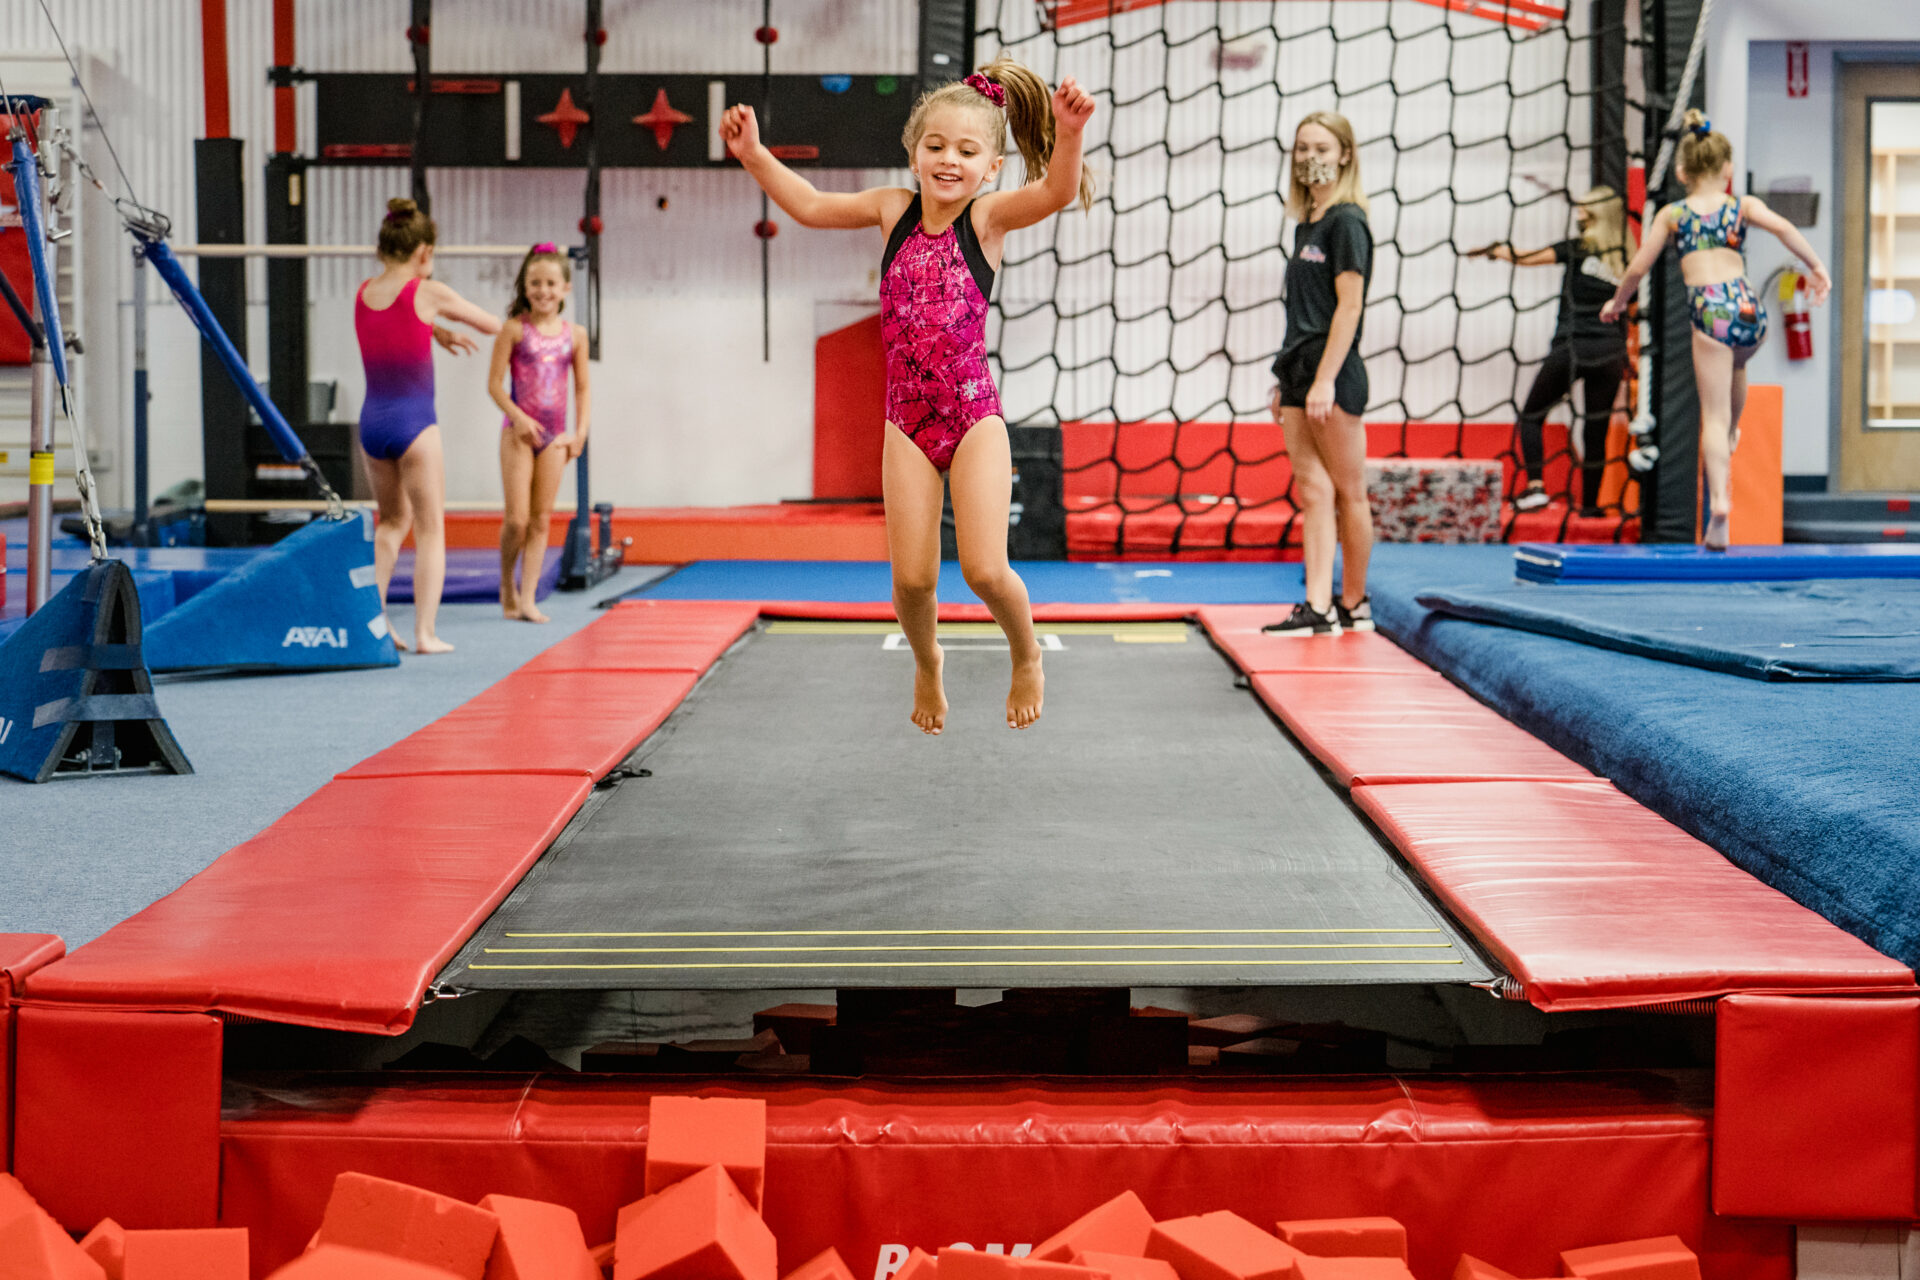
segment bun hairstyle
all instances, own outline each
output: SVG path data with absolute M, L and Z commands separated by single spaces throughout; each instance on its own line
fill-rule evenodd
M 1678 144 L 1678 157 L 1681 171 L 1689 181 L 1708 177 L 1729 168 L 1733 157 L 1733 146 L 1725 136 L 1713 130 L 1707 116 L 1699 109 L 1689 109 L 1684 119 L 1685 133 Z
M 419 247 L 436 243 L 437 231 L 433 220 L 419 209 L 418 205 L 410 198 L 401 197 L 388 200 L 388 211 L 381 224 L 377 244 L 378 257 L 387 262 L 405 262 Z
M 914 153 L 925 130 L 925 117 L 931 109 L 940 106 L 963 106 L 987 113 L 989 140 L 999 155 L 1005 156 L 1009 131 L 1021 155 L 1027 182 L 1045 177 L 1055 144 L 1055 126 L 1051 106 L 1051 92 L 1045 80 L 1024 66 L 1002 55 L 964 80 L 950 82 L 924 93 L 915 103 L 901 138 L 910 157 Z M 1094 198 L 1093 180 L 1083 163 L 1078 198 L 1083 208 L 1090 208 Z
M 1359 154 L 1352 125 L 1344 115 L 1329 111 L 1315 111 L 1303 117 L 1296 127 L 1296 140 L 1300 130 L 1310 125 L 1319 126 L 1333 135 L 1347 156 L 1336 181 L 1330 206 L 1345 203 L 1355 204 L 1365 213 L 1370 213 L 1370 207 L 1360 175 Z M 1312 192 L 1302 183 L 1289 160 L 1288 166 L 1287 213 L 1297 221 L 1304 221 L 1314 205 Z
M 533 265 L 539 262 L 553 262 L 559 265 L 564 282 L 571 283 L 571 270 L 568 255 L 550 242 L 543 242 L 533 246 L 524 258 L 515 279 L 513 297 L 507 311 L 508 318 L 515 318 L 531 313 L 531 304 L 527 292 L 527 279 Z M 563 300 L 559 306 L 562 312 L 565 304 Z

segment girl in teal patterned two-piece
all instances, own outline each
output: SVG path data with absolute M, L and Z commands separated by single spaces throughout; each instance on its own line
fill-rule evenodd
M 1745 275 L 1744 247 L 1749 226 L 1773 232 L 1807 267 L 1813 301 L 1823 303 L 1832 285 L 1827 271 L 1800 232 L 1756 197 L 1727 195 L 1732 161 L 1732 144 L 1712 129 L 1701 111 L 1693 110 L 1686 114 L 1687 133 L 1678 147 L 1675 174 L 1688 188 L 1688 197 L 1665 207 L 1648 223 L 1642 245 L 1601 316 L 1610 321 L 1621 315 L 1672 234 L 1679 253 L 1694 329 L 1692 342 L 1695 379 L 1701 406 L 1701 456 L 1707 480 L 1710 510 L 1704 541 L 1710 550 L 1726 549 L 1730 512 L 1731 459 L 1747 391 L 1746 365 L 1766 334 L 1766 314 Z

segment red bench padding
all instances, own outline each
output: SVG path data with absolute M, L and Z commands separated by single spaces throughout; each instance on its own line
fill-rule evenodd
M 363 1032 L 396 1033 L 408 1027 L 427 983 L 519 880 L 586 798 L 592 784 L 585 775 L 506 775 L 334 780 L 259 835 L 226 854 L 173 893 L 27 979 L 31 1000 L 159 1009 L 218 1010 L 276 1021 Z
M 1512 781 L 1357 786 L 1352 797 L 1412 863 L 1428 887 L 1524 987 L 1527 1000 L 1544 1009 L 1626 1007 L 1713 996 L 1735 991 L 1811 992 L 1912 990 L 1913 973 L 1730 863 L 1723 856 L 1603 781 L 1584 783 Z
M 10 1169 L 13 1099 L 14 997 L 27 975 L 64 954 L 64 942 L 56 936 L 45 934 L 0 934 L 0 1174 Z
M 1334 639 L 1307 640 L 1262 634 L 1261 628 L 1285 618 L 1288 607 L 1277 605 L 1202 606 L 1197 612 L 1198 619 L 1229 658 L 1245 673 L 1290 672 L 1322 672 L 1435 675 L 1434 670 L 1380 633 L 1347 632 Z
M 543 652 L 520 668 L 521 672 L 582 671 L 683 671 L 701 674 L 759 618 L 759 607 L 751 602 L 630 601 Z
M 221 1020 L 202 1014 L 26 1007 L 18 1009 L 16 1174 L 41 1203 L 68 1231 L 81 1232 L 108 1216 L 127 1229 L 214 1227 L 218 1213 L 222 1030 Z
M 277 1265 L 305 1245 L 337 1172 L 352 1168 L 471 1200 L 494 1192 L 571 1204 L 591 1241 L 612 1238 L 615 1212 L 643 1185 L 648 1100 L 654 1091 L 768 1099 L 765 1218 L 778 1240 L 783 1272 L 834 1245 L 858 1277 L 872 1276 L 883 1246 L 1030 1245 L 1127 1188 L 1160 1220 L 1224 1208 L 1265 1223 L 1278 1211 L 1319 1218 L 1389 1212 L 1406 1225 L 1417 1275 L 1445 1276 L 1462 1251 L 1494 1256 L 1524 1275 L 1552 1274 L 1559 1249 L 1634 1236 L 1677 1234 L 1700 1251 L 1710 1280 L 1789 1280 L 1793 1258 L 1790 1227 L 1715 1219 L 1707 1204 L 1709 1080 L 1693 1075 L 1558 1076 L 1541 1082 L 1377 1077 L 1274 1081 L 1253 1092 L 1238 1083 L 780 1083 L 564 1077 L 382 1081 L 233 1095 L 222 1135 L 224 1225 L 252 1228 L 256 1265 Z M 1515 1212 L 1525 1204 L 1552 1205 L 1552 1212 Z
M 1906 1221 L 1920 1216 L 1916 1195 L 1916 1143 L 1920 1143 L 1916 1088 L 1920 1080 L 1920 998 L 1879 999 L 1733 995 L 1717 1004 L 1716 1089 L 1712 1185 L 1715 1211 L 1723 1215 L 1805 1221 Z
M 1254 674 L 1253 689 L 1312 753 L 1329 768 L 1343 787 L 1382 783 L 1533 779 L 1591 781 L 1594 775 L 1435 673 L 1424 675 L 1311 671 Z M 1294 644 L 1313 645 L 1318 641 L 1294 640 Z

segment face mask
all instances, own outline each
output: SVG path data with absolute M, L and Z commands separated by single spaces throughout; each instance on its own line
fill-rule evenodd
M 1323 185 L 1334 182 L 1340 176 L 1338 167 L 1316 156 L 1295 160 L 1293 172 L 1296 181 L 1304 186 L 1311 187 Z

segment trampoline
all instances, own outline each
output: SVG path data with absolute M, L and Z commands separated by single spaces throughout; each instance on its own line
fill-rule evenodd
M 1157 986 L 1482 982 L 1494 975 L 1325 775 L 1273 721 L 1202 631 L 1183 621 L 1043 623 L 1050 696 L 1043 732 L 1009 733 L 1000 718 L 1006 683 L 1005 643 L 993 625 L 942 624 L 951 713 L 943 736 L 927 741 L 906 720 L 912 656 L 893 623 L 774 620 L 750 630 L 581 810 L 545 855 L 439 975 L 440 990 Z

